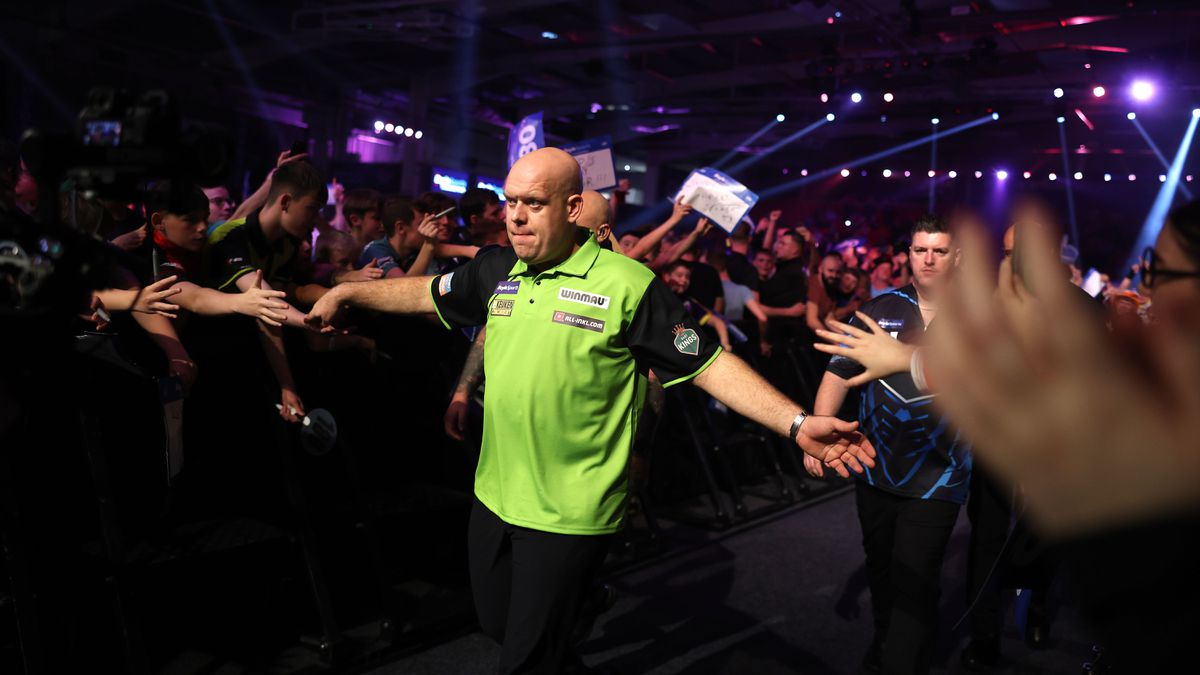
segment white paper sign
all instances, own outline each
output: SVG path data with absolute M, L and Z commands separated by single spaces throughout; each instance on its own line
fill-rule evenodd
M 561 149 L 574 157 L 580 166 L 583 179 L 583 189 L 588 190 L 603 190 L 617 186 L 615 166 L 612 150 L 611 138 L 606 136 L 579 142 L 574 144 L 561 146 Z
M 683 195 L 685 203 L 690 205 L 698 212 L 726 231 L 731 233 L 758 200 L 758 196 L 739 182 L 717 170 L 707 166 L 693 171 L 685 180 L 676 196 Z

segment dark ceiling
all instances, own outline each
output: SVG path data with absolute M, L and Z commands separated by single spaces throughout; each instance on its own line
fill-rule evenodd
M 381 1 L 169 2 L 113 0 L 106 2 L 6 3 L 0 14 L 5 59 L 43 100 L 38 109 L 74 111 L 88 82 L 114 80 L 181 87 L 198 117 L 235 106 L 256 90 L 268 106 L 301 110 L 306 120 L 324 112 L 331 137 L 349 127 L 363 128 L 384 111 L 423 121 L 431 138 L 468 156 L 501 157 L 508 126 L 527 113 L 543 110 L 549 137 L 561 141 L 611 134 L 621 154 L 654 165 L 694 166 L 712 162 L 783 112 L 788 117 L 740 153 L 745 158 L 833 111 L 839 118 L 756 164 L 747 181 L 778 183 L 782 169 L 831 167 L 929 134 L 931 117 L 939 117 L 944 130 L 996 111 L 1002 118 L 941 143 L 939 167 L 1052 169 L 1062 167 L 1056 117 L 1062 115 L 1074 166 L 1085 171 L 1153 170 L 1155 160 L 1125 113 L 1133 109 L 1125 91 L 1135 77 L 1150 77 L 1160 86 L 1156 100 L 1135 109 L 1166 153 L 1171 152 L 1200 96 L 1200 4 L 1193 2 L 1050 2 L 1046 0 L 841 0 L 592 1 L 530 0 Z M 927 168 L 930 150 L 925 146 L 895 158 L 895 168 Z M 24 118 L 11 102 L 7 121 L 15 124 Z M 1108 88 L 1104 99 L 1091 95 L 1097 84 Z M 857 106 L 848 100 L 856 90 L 865 98 Z

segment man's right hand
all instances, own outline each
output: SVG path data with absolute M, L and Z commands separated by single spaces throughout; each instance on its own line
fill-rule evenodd
M 305 317 L 305 322 L 315 330 L 328 334 L 338 332 L 334 325 L 339 317 L 341 309 L 341 295 L 338 291 L 340 287 L 336 287 L 325 294 L 313 305 L 310 311 Z
M 434 217 L 434 214 L 426 214 L 417 227 L 418 232 L 426 242 L 432 243 L 436 243 L 440 228 L 437 222 L 439 219 Z
M 448 436 L 459 441 L 463 441 L 466 428 L 467 414 L 469 407 L 469 396 L 456 391 L 445 413 L 444 420 L 445 431 Z

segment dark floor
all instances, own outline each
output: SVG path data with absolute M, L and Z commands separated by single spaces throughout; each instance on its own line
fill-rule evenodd
M 615 606 L 599 620 L 582 653 L 585 663 L 619 673 L 715 673 L 769 675 L 779 673 L 854 673 L 870 637 L 869 599 L 852 493 L 843 493 L 816 504 L 799 506 L 676 555 L 669 555 L 611 579 L 621 593 Z M 1032 652 L 1019 640 L 1010 616 L 1002 648 L 1012 664 L 999 673 L 1080 673 L 1092 644 L 1073 607 L 1058 605 L 1049 650 Z M 492 672 L 499 648 L 480 633 L 472 633 L 370 671 L 371 675 L 433 675 Z M 935 673 L 959 673 L 958 654 L 966 639 L 965 627 L 952 634 L 951 628 L 964 611 L 964 582 L 968 525 L 963 511 L 950 545 L 943 577 L 942 635 L 935 658 Z

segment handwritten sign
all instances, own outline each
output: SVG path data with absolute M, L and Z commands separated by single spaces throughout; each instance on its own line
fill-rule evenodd
M 691 171 L 674 198 L 683 195 L 685 203 L 689 204 L 699 213 L 707 218 L 727 232 L 732 232 L 758 200 L 758 195 L 752 192 L 748 188 L 726 174 L 710 167 L 705 167 Z
M 580 166 L 583 178 L 583 189 L 588 190 L 602 190 L 617 186 L 616 172 L 612 149 L 611 137 L 605 136 L 559 147 L 564 151 L 571 155 L 576 159 Z
M 509 168 L 521 157 L 544 146 L 543 121 L 543 112 L 537 112 L 526 117 L 511 129 L 508 144 L 508 164 Z

